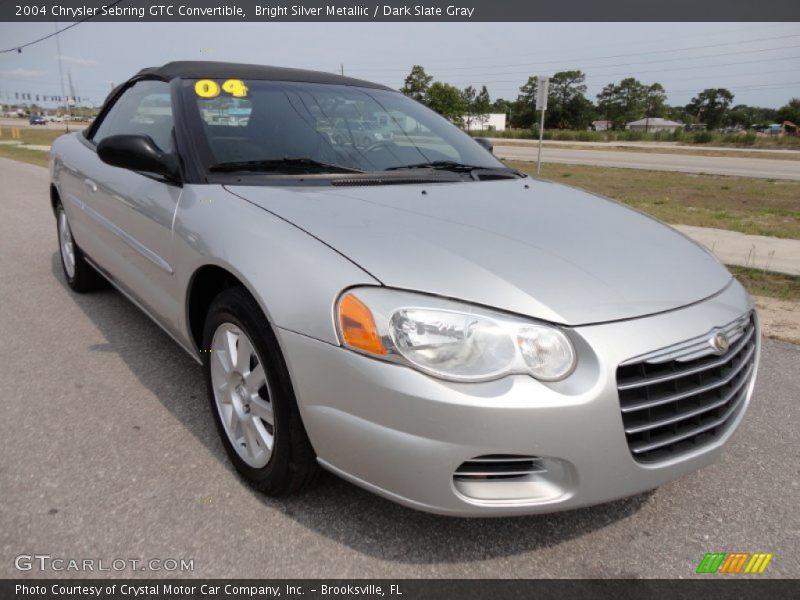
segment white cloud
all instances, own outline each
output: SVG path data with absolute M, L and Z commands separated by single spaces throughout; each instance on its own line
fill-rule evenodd
M 0 77 L 12 79 L 27 79 L 40 77 L 46 74 L 44 71 L 22 68 L 18 68 L 0 71 Z
M 76 57 L 66 56 L 62 55 L 61 58 L 64 62 L 84 66 L 93 66 L 98 64 L 98 61 L 92 59 L 88 59 Z

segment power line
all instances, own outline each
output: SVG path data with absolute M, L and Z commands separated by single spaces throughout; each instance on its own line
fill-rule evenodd
M 707 68 L 715 68 L 729 66 L 735 66 L 768 62 L 774 62 L 800 59 L 800 56 L 791 56 L 757 60 L 751 61 L 742 61 L 704 65 L 698 65 L 655 70 L 635 71 L 624 71 L 608 73 L 601 73 L 592 75 L 591 78 L 604 77 L 627 76 L 632 76 L 643 73 L 648 75 L 669 72 L 700 69 Z M 495 84 L 502 83 L 517 83 L 521 79 L 505 80 L 481 79 L 482 82 Z M 476 82 L 475 78 L 467 79 L 451 81 L 451 83 L 457 83 L 462 84 Z M 588 74 L 586 79 L 590 78 Z
M 21 53 L 22 49 L 34 45 L 58 35 L 91 19 L 96 15 L 88 15 L 78 21 L 47 35 L 29 42 L 6 49 L 0 50 L 0 54 L 16 52 L 14 53 Z M 119 4 L 127 0 L 117 0 L 106 6 L 110 8 Z
M 739 91 L 747 91 L 753 89 L 776 89 L 791 88 L 800 85 L 800 81 L 794 82 L 786 82 L 770 84 L 735 86 L 729 86 L 730 91 L 738 92 Z M 683 90 L 671 90 L 671 93 L 696 93 L 697 89 L 685 89 Z
M 757 54 L 765 52 L 798 49 L 800 45 L 793 45 L 780 47 L 713 54 L 691 57 L 683 57 L 650 61 L 639 61 L 626 63 L 578 65 L 567 60 L 553 61 L 547 64 L 560 66 L 560 70 L 564 70 L 570 67 L 578 67 L 582 70 L 636 66 L 679 61 L 691 61 L 750 54 Z M 488 76 L 530 75 L 531 69 L 523 71 L 515 71 L 460 74 L 464 77 L 474 78 Z M 719 66 L 718 65 L 699 65 L 685 68 L 701 68 Z M 599 73 L 597 75 L 614 75 L 617 73 Z M 442 71 L 438 69 L 431 69 L 431 72 Z M 767 60 L 781 60 L 781 57 Z M 731 63 L 735 64 L 750 64 L 748 63 Z
M 735 45 L 738 46 L 744 44 L 793 38 L 800 37 L 800 33 L 781 36 L 776 36 L 731 42 L 693 46 L 681 48 L 644 52 L 634 52 L 600 57 L 596 56 L 548 61 L 538 61 L 521 63 L 476 65 L 451 67 L 426 67 L 430 70 L 443 71 L 468 70 L 478 68 L 504 68 L 530 66 L 542 66 L 567 63 L 588 60 L 606 60 L 616 58 L 626 58 L 633 55 L 640 56 L 670 53 Z M 408 72 L 405 68 L 390 69 L 376 68 L 355 68 L 359 72 L 367 72 L 374 71 L 385 72 L 389 71 L 402 72 Z M 720 56 L 783 49 L 781 48 L 772 48 L 746 51 L 735 53 L 726 53 L 708 56 Z M 696 57 L 679 57 L 671 59 L 666 59 L 647 62 L 665 62 L 673 60 L 690 60 Z M 626 66 L 623 64 L 599 65 L 602 66 Z

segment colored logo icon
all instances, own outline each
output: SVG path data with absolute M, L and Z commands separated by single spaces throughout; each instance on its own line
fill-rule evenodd
M 697 568 L 696 573 L 701 574 L 711 574 L 715 573 L 722 574 L 760 574 L 764 572 L 774 555 L 771 553 L 721 553 L 706 553 Z

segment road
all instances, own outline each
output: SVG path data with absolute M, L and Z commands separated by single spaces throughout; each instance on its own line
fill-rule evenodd
M 553 163 L 639 169 L 695 173 L 791 180 L 800 180 L 800 162 L 792 160 L 782 160 L 759 158 L 722 157 L 645 152 L 571 149 L 545 145 L 542 152 L 543 163 Z M 536 161 L 538 150 L 536 146 L 506 146 L 498 143 L 493 150 L 498 157 L 505 159 L 527 161 Z
M 764 576 L 800 577 L 800 403 L 800 347 L 767 340 L 752 408 L 719 463 L 650 493 L 597 507 L 560 514 L 510 519 L 470 520 L 440 517 L 416 512 L 378 498 L 330 475 L 316 489 L 299 497 L 273 500 L 252 491 L 233 473 L 217 437 L 204 394 L 200 368 L 139 311 L 115 291 L 76 296 L 65 285 L 58 262 L 54 220 L 48 205 L 45 169 L 0 159 L 0 307 L 0 370 L 4 384 L 0 425 L 0 577 L 16 577 L 12 560 L 21 553 L 80 558 L 193 558 L 195 577 L 691 577 L 705 551 L 769 551 L 776 555 Z
M 800 180 L 800 161 L 763 158 L 745 158 L 726 156 L 719 157 L 691 154 L 688 148 L 686 156 L 682 154 L 590 149 L 559 148 L 559 142 L 546 142 L 542 153 L 544 162 L 567 164 L 667 171 L 790 180 Z M 495 155 L 505 160 L 537 161 L 538 146 L 528 140 L 516 140 L 513 146 L 503 145 L 503 138 L 493 138 Z M 27 120 L 0 118 L 0 129 L 12 127 L 28 127 Z M 75 122 L 68 124 L 72 131 L 85 128 L 88 123 Z M 64 129 L 64 123 L 47 123 L 47 129 Z M 583 144 L 596 147 L 601 143 L 585 142 L 571 142 L 571 144 Z M 635 143 L 620 143 L 611 145 L 637 147 Z M 796 153 L 796 150 L 772 150 L 771 152 Z M 639 143 L 644 148 L 652 148 L 653 144 Z M 684 149 L 682 146 L 669 146 Z
M 30 126 L 28 119 L 10 118 L 0 117 L 0 129 L 6 130 L 4 137 L 8 136 L 7 130 L 11 128 L 27 128 L 38 129 L 65 130 L 66 126 L 64 122 L 48 122 L 44 125 Z M 82 130 L 88 126 L 88 122 L 73 121 L 68 123 L 70 131 Z

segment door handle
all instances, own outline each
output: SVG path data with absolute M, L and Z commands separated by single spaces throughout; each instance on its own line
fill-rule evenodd
M 97 184 L 88 178 L 84 180 L 84 183 L 89 190 L 89 191 L 94 192 L 92 193 L 97 192 Z

